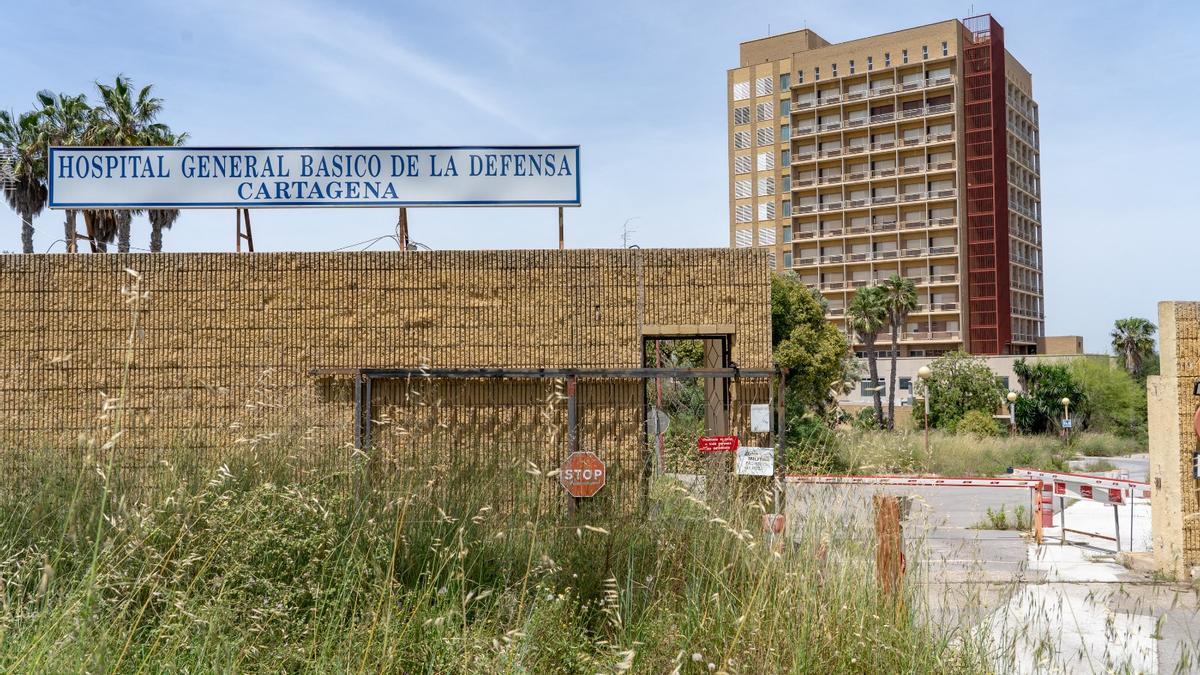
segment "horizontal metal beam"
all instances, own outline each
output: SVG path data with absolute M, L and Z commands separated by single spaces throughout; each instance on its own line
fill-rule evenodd
M 373 379 L 394 379 L 416 377 L 473 379 L 486 378 L 565 378 L 569 377 L 586 378 L 682 378 L 691 377 L 704 378 L 771 377 L 777 373 L 772 369 L 707 368 L 553 368 L 539 369 L 517 368 L 314 368 L 309 371 L 313 376 L 351 376 L 358 375 Z

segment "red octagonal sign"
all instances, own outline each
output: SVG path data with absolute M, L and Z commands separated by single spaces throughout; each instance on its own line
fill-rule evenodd
M 606 465 L 597 455 L 591 452 L 575 452 L 568 456 L 560 468 L 559 481 L 573 497 L 592 497 L 604 487 L 606 480 Z

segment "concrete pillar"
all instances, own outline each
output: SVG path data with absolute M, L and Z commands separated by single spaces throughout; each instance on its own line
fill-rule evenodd
M 1155 567 L 1163 575 L 1178 579 L 1188 578 L 1200 565 L 1200 482 L 1193 478 L 1193 453 L 1199 450 L 1193 420 L 1200 398 L 1194 394 L 1194 388 L 1200 380 L 1200 302 L 1160 302 L 1158 322 L 1160 345 L 1160 375 L 1147 380 L 1150 475 L 1152 495 L 1152 537 Z

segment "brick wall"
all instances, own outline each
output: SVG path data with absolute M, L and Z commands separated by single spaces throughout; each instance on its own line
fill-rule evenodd
M 691 249 L 546 251 L 69 255 L 0 255 L 0 444 L 9 449 L 86 447 L 80 442 L 105 438 L 114 416 L 101 410 L 104 398 L 118 396 L 129 359 L 125 432 L 118 445 L 119 456 L 129 464 L 149 465 L 184 446 L 222 448 L 259 444 L 288 432 L 296 447 L 342 446 L 351 439 L 350 388 L 343 382 L 312 378 L 309 369 L 343 367 L 639 367 L 642 329 L 710 323 L 734 327 L 732 359 L 744 368 L 764 368 L 770 364 L 769 272 L 763 252 Z M 135 307 L 121 291 L 135 281 L 124 269 L 137 270 L 147 297 Z M 513 401 L 551 400 L 552 382 L 537 391 L 512 389 Z M 641 412 L 613 407 L 620 422 L 636 421 Z M 412 403 L 410 392 L 393 390 L 380 396 Z M 612 391 L 609 398 L 630 402 L 629 391 Z

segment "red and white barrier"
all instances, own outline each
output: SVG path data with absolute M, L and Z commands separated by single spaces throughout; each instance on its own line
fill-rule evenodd
M 1072 532 L 1114 541 L 1120 551 L 1120 529 L 1119 514 L 1116 507 L 1126 504 L 1131 506 L 1129 527 L 1132 533 L 1132 503 L 1134 499 L 1149 499 L 1151 495 L 1150 484 L 1125 478 L 1113 478 L 1065 472 L 1049 472 L 1026 468 L 1014 467 L 1008 471 L 1015 477 L 1034 479 L 1042 482 L 1042 528 L 1053 528 L 1053 509 L 1050 505 L 1054 497 L 1084 500 L 1113 506 L 1115 538 L 1092 532 L 1068 529 L 1066 525 L 1065 508 L 1060 508 L 1062 536 L 1062 541 L 1066 541 L 1066 532 Z
M 1032 532 L 1037 542 L 1041 543 L 1043 525 L 1047 511 L 1043 510 L 1043 499 L 1041 494 L 1046 485 L 1040 480 L 1020 477 L 1006 478 L 951 477 L 931 476 L 875 475 L 818 475 L 788 474 L 784 480 L 794 483 L 822 484 L 871 485 L 908 487 L 977 487 L 1000 488 L 1021 488 L 1030 490 L 1032 510 L 1034 514 Z

